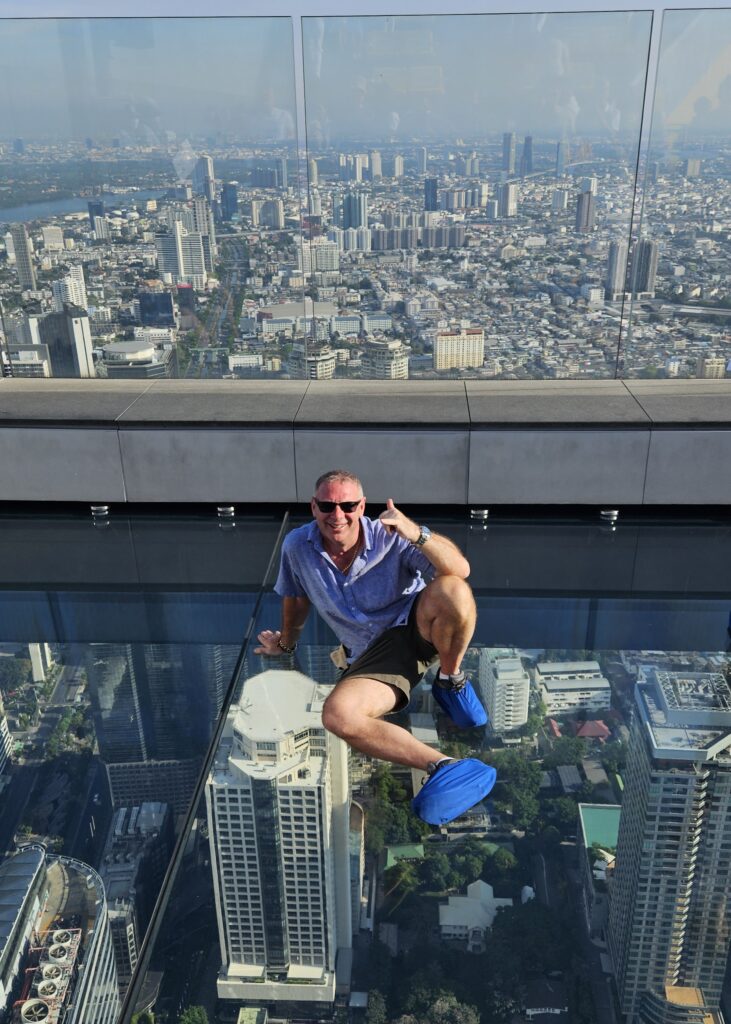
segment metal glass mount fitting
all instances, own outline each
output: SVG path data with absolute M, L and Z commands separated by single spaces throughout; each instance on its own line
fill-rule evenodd
M 218 518 L 223 519 L 232 519 L 235 514 L 235 506 L 231 505 L 218 505 L 217 508 L 217 512 Z
M 489 509 L 485 508 L 471 508 L 469 512 L 470 518 L 472 521 L 483 522 L 489 518 Z
M 605 509 L 600 511 L 600 518 L 602 522 L 614 524 L 618 521 L 619 515 L 619 511 L 616 509 Z
M 109 516 L 109 506 L 105 504 L 90 505 L 92 517 L 96 519 L 105 518 Z

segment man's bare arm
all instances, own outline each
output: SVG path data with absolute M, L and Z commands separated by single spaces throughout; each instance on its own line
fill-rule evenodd
M 295 646 L 310 610 L 311 604 L 307 597 L 283 597 L 282 602 L 282 630 L 264 630 L 258 634 L 260 646 L 254 649 L 254 653 L 274 656 L 283 654 L 280 642 L 284 647 L 291 648 Z
M 437 575 L 455 575 L 463 579 L 468 578 L 470 571 L 469 563 L 456 545 L 447 537 L 433 532 L 421 550 L 435 569 Z M 389 531 L 394 531 L 413 544 L 420 536 L 420 526 L 411 520 L 395 507 L 392 499 L 388 499 L 386 509 L 378 518 Z

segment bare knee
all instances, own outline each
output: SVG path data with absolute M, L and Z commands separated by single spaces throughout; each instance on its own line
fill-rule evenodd
M 425 615 L 431 618 L 446 615 L 452 615 L 468 618 L 474 614 L 475 604 L 471 588 L 465 580 L 455 575 L 443 575 L 435 578 L 424 591 L 419 602 L 418 611 L 424 611 Z
M 333 692 L 326 700 L 322 709 L 322 724 L 326 730 L 347 741 L 353 738 L 357 733 L 353 710 L 349 708 L 348 702 L 342 700 L 337 693 Z

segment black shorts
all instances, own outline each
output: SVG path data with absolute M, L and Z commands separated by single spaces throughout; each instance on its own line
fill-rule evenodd
M 394 711 L 399 711 L 407 705 L 412 687 L 418 683 L 428 667 L 438 659 L 437 649 L 418 632 L 416 621 L 416 609 L 420 594 L 412 604 L 407 624 L 390 628 L 377 637 L 366 649 L 343 673 L 338 682 L 346 678 L 363 677 L 379 680 L 389 684 L 401 693 Z

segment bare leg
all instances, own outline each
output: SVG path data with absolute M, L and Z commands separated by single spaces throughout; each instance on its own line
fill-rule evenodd
M 426 771 L 429 763 L 439 759 L 439 752 L 418 741 L 413 735 L 400 726 L 381 720 L 381 716 L 392 712 L 396 706 L 397 696 L 395 689 L 387 683 L 365 677 L 351 677 L 337 684 L 323 706 L 322 720 L 326 729 L 345 740 L 353 748 L 372 757 Z
M 473 637 L 476 621 L 476 608 L 471 589 L 464 580 L 456 576 L 437 576 L 423 591 L 418 602 L 416 612 L 417 627 L 421 635 L 435 646 L 439 654 L 441 671 L 446 674 L 455 675 L 460 671 L 461 661 Z

